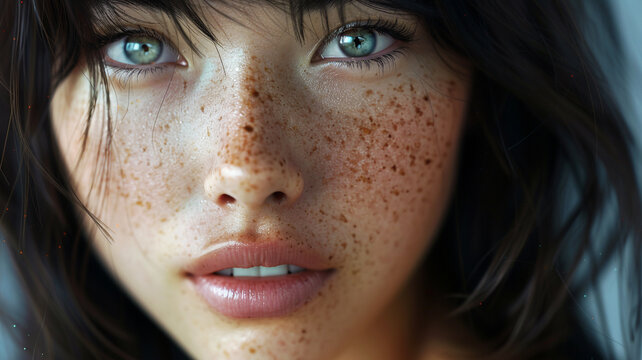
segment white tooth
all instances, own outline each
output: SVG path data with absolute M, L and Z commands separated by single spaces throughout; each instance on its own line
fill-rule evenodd
M 233 268 L 233 276 L 236 277 L 258 277 L 259 275 L 259 266 L 254 266 L 256 267 L 246 268 Z
M 260 266 L 259 268 L 259 272 L 261 277 L 273 276 L 286 275 L 288 272 L 288 265 L 278 265 L 280 266 L 270 267 L 266 267 Z
M 304 270 L 304 268 L 294 265 L 288 265 L 288 271 L 293 274 L 296 273 L 300 272 Z
M 231 276 L 233 272 L 233 269 L 231 268 L 226 268 L 228 269 L 224 269 L 217 272 L 215 274 L 227 276 Z

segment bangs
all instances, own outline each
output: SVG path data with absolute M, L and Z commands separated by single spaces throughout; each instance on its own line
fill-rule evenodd
M 320 19 L 324 31 L 329 31 L 330 25 L 329 18 L 332 16 L 338 18 L 340 22 L 345 22 L 345 5 L 361 5 L 384 13 L 417 12 L 416 6 L 402 7 L 393 1 L 309 0 L 233 0 L 184 0 L 174 1 L 162 0 L 158 1 L 136 0 L 103 1 L 93 0 L 91 5 L 72 15 L 77 18 L 89 19 L 89 25 L 79 33 L 83 35 L 82 47 L 88 51 L 98 50 L 113 39 L 103 35 L 125 32 L 128 28 L 122 24 L 150 24 L 149 20 L 140 19 L 131 13 L 132 7 L 148 13 L 155 19 L 154 23 L 175 29 L 194 53 L 200 54 L 190 35 L 196 32 L 218 45 L 219 41 L 216 35 L 215 24 L 211 24 L 204 18 L 204 14 L 215 14 L 245 27 L 257 25 L 239 19 L 252 19 L 251 9 L 260 6 L 269 7 L 281 11 L 286 17 L 297 41 L 305 41 L 306 31 L 305 17 L 315 16 Z M 426 3 L 420 7 L 425 11 Z
M 202 55 L 194 41 L 194 35 L 203 36 L 219 46 L 216 26 L 205 14 L 216 14 L 218 18 L 224 18 L 246 27 L 259 25 L 247 19 L 258 19 L 251 14 L 251 10 L 261 7 L 268 7 L 282 12 L 296 40 L 300 42 L 305 40 L 307 28 L 306 19 L 314 19 L 321 24 L 323 31 L 328 32 L 330 28 L 329 18 L 338 19 L 342 24 L 346 20 L 346 5 L 359 6 L 387 14 L 423 14 L 419 22 L 431 28 L 440 23 L 440 11 L 435 0 L 417 1 L 366 0 L 173 0 L 90 0 L 86 1 L 70 0 L 58 0 L 46 1 L 36 1 L 35 10 L 36 19 L 42 26 L 45 37 L 53 54 L 54 63 L 52 74 L 54 88 L 65 78 L 82 56 L 91 65 L 100 65 L 98 58 L 103 47 L 114 40 L 114 34 L 121 34 L 132 29 L 131 23 L 142 28 L 145 24 L 161 26 L 165 29 L 171 28 L 195 54 Z M 138 14 L 150 14 L 147 20 L 139 18 Z M 153 24 L 149 19 L 154 18 Z

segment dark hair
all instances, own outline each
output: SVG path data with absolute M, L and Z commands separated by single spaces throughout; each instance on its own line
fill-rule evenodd
M 431 274 L 440 274 L 441 286 L 452 302 L 455 316 L 459 316 L 493 348 L 488 357 L 508 358 L 603 357 L 583 331 L 569 298 L 573 290 L 594 283 L 612 258 L 628 245 L 632 254 L 642 254 L 641 201 L 633 160 L 634 143 L 620 107 L 608 90 L 607 83 L 580 30 L 587 2 L 562 0 L 482 2 L 473 0 L 358 1 L 385 11 L 400 10 L 418 15 L 440 48 L 463 55 L 475 66 L 473 85 L 455 195 L 438 240 L 423 264 Z M 92 87 L 87 126 L 101 89 L 106 83 L 95 22 L 114 27 L 115 4 L 137 4 L 164 11 L 180 30 L 190 26 L 216 41 L 193 1 L 105 1 L 38 0 L 4 2 L 0 11 L 2 30 L 0 49 L 9 56 L 0 69 L 0 120 L 3 143 L 0 169 L 3 230 L 29 301 L 32 334 L 39 333 L 32 350 L 63 358 L 177 358 L 186 356 L 146 317 L 104 271 L 89 248 L 73 207 L 82 205 L 74 193 L 52 134 L 49 110 L 51 93 L 80 62 L 86 63 Z M 632 306 L 625 338 L 629 358 L 639 358 L 642 298 L 642 265 L 637 255 L 627 273 L 633 281 L 627 294 Z M 266 1 L 290 13 L 296 34 L 302 38 L 304 12 L 318 10 L 327 17 L 327 4 L 342 8 L 343 1 Z M 603 31 L 617 44 L 617 38 L 606 3 L 595 1 L 605 19 Z M 588 271 L 577 271 L 581 259 L 589 258 Z

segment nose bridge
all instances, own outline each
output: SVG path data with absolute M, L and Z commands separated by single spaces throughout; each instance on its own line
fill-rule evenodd
M 204 182 L 205 191 L 211 199 L 221 206 L 228 206 L 232 205 L 256 208 L 270 203 L 277 204 L 290 204 L 298 199 L 303 189 L 302 176 L 292 162 L 288 153 L 287 142 L 282 140 L 283 128 L 287 122 L 282 117 L 287 116 L 287 110 L 278 108 L 275 102 L 274 81 L 267 66 L 262 65 L 255 56 L 250 56 L 248 62 L 236 67 L 230 77 L 230 85 L 227 92 L 229 108 L 224 110 L 222 136 L 218 139 L 219 147 L 211 168 Z

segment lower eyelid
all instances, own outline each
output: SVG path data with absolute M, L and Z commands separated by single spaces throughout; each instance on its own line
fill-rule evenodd
M 388 52 L 377 57 L 371 58 L 367 60 L 358 60 L 354 59 L 345 61 L 331 61 L 322 65 L 335 68 L 340 72 L 340 68 L 344 68 L 348 70 L 353 70 L 348 73 L 357 73 L 357 71 L 370 71 L 374 65 L 378 72 L 378 76 L 387 73 L 399 64 L 407 54 L 408 48 L 402 46 L 390 52 Z
M 355 57 L 335 58 L 322 58 L 318 60 L 315 60 L 311 63 L 316 64 L 321 64 L 331 62 L 338 62 L 336 63 L 345 62 L 350 62 L 367 61 L 371 60 L 376 59 L 387 54 L 390 54 L 400 50 L 403 51 L 407 50 L 402 41 L 396 40 L 392 45 L 385 49 L 377 53 L 373 54 L 363 57 L 353 58 Z
M 120 66 L 111 66 L 107 65 L 109 68 L 108 75 L 112 81 L 118 82 L 121 86 L 131 81 L 142 81 L 146 80 L 146 77 L 150 76 L 158 72 L 164 72 L 171 65 L 161 64 L 155 65 L 149 65 L 144 67 L 124 68 Z

